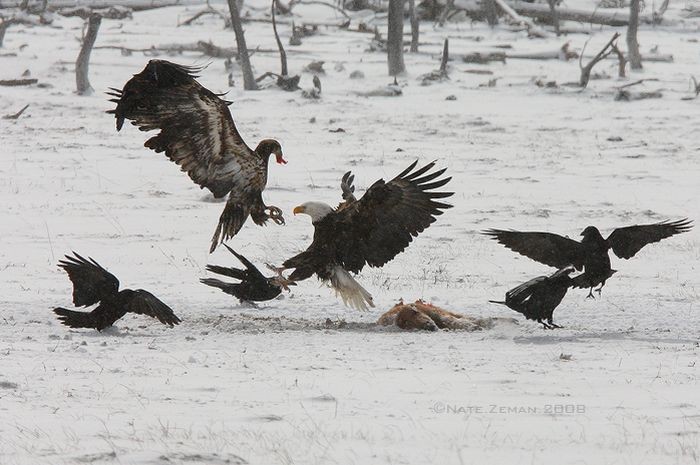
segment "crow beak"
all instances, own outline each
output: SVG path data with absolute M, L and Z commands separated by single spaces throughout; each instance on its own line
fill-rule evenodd
M 302 206 L 298 206 L 293 209 L 293 214 L 296 215 L 300 213 L 304 213 L 305 211 L 305 207 Z

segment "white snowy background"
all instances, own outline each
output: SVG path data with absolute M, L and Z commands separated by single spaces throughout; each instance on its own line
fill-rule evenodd
M 363 270 L 358 279 L 373 294 L 377 307 L 367 314 L 351 310 L 313 279 L 259 308 L 241 307 L 234 298 L 199 283 L 207 264 L 236 264 L 223 247 L 208 255 L 209 242 L 222 208 L 163 156 L 142 147 L 147 136 L 128 124 L 117 134 L 105 90 L 121 86 L 148 62 L 143 53 L 123 56 L 115 49 L 94 49 L 89 71 L 94 96 L 76 96 L 73 71 L 84 21 L 57 16 L 53 27 L 10 27 L 0 59 L 0 79 L 18 78 L 26 69 L 48 87 L 0 87 L 0 115 L 31 105 L 18 120 L 0 119 L 0 313 L 0 463 L 5 464 L 185 464 L 425 464 L 508 463 L 683 464 L 700 462 L 699 340 L 700 236 L 697 229 L 649 246 L 628 262 L 612 257 L 618 271 L 595 300 L 585 300 L 586 291 L 571 291 L 554 314 L 564 329 L 548 331 L 504 307 L 486 303 L 523 281 L 554 270 L 515 254 L 478 233 L 489 227 L 551 231 L 577 238 L 584 226 L 597 225 L 605 235 L 618 226 L 700 216 L 699 102 L 691 99 L 690 76 L 700 76 L 699 20 L 682 20 L 682 9 L 694 2 L 672 1 L 666 16 L 673 26 L 640 27 L 641 52 L 673 53 L 673 63 L 649 63 L 625 80 L 616 79 L 617 61 L 605 60 L 593 70 L 609 77 L 592 80 L 586 90 L 537 88 L 533 80 L 578 81 L 577 62 L 508 60 L 506 64 L 476 65 L 462 63 L 456 55 L 510 45 L 513 52 L 552 51 L 566 41 L 589 58 L 606 43 L 616 28 L 580 25 L 588 33 L 529 40 L 524 33 L 467 21 L 438 26 L 423 21 L 421 54 L 405 54 L 408 73 L 399 80 L 404 95 L 392 98 L 356 95 L 390 83 L 384 53 L 367 51 L 371 35 L 323 28 L 298 47 L 288 47 L 291 72 L 302 73 L 301 87 L 311 87 L 311 74 L 301 71 L 311 60 L 325 60 L 322 98 L 315 102 L 275 88 L 244 93 L 240 73 L 234 71 L 235 87 L 229 88 L 223 62 L 193 53 L 164 58 L 188 65 L 207 65 L 199 81 L 214 92 L 226 92 L 238 128 L 250 145 L 267 136 L 280 140 L 289 165 L 271 164 L 266 201 L 285 210 L 287 226 L 246 227 L 229 244 L 256 263 L 279 263 L 308 246 L 313 231 L 307 216 L 292 216 L 291 208 L 307 200 L 340 201 L 339 177 L 352 168 L 360 191 L 380 177 L 388 180 L 416 159 L 449 168 L 454 206 L 387 267 Z M 144 317 L 129 315 L 107 331 L 71 330 L 58 323 L 51 308 L 71 305 L 71 283 L 56 262 L 72 250 L 93 257 L 129 287 L 147 289 L 169 304 L 184 321 L 172 330 Z M 211 40 L 219 46 L 234 46 L 233 34 L 215 17 L 206 17 L 189 27 L 176 27 L 202 6 L 180 6 L 135 13 L 132 20 L 104 20 L 96 44 L 135 47 Z M 372 323 L 399 299 L 423 298 L 448 309 L 479 317 L 515 317 L 517 321 L 479 332 L 418 333 L 376 328 Z M 422 87 L 417 77 L 438 67 L 443 38 L 450 37 L 450 81 Z M 629 90 L 662 91 L 663 98 L 629 102 L 614 102 L 616 87 L 642 78 L 652 79 Z M 245 23 L 248 47 L 275 48 L 269 23 Z M 325 7 L 296 7 L 297 20 L 340 21 L 342 17 Z M 280 69 L 277 54 L 253 54 L 256 75 Z M 580 0 L 565 5 L 594 9 L 594 1 Z M 255 1 L 253 13 L 262 16 L 268 2 Z M 286 44 L 291 25 L 278 26 Z M 366 79 L 348 79 L 355 69 L 364 72 Z M 487 68 L 493 75 L 466 73 Z

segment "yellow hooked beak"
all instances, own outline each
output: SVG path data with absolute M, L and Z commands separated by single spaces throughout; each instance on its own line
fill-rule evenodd
M 300 213 L 304 213 L 305 211 L 305 207 L 301 206 L 298 206 L 293 209 L 293 214 L 295 215 Z

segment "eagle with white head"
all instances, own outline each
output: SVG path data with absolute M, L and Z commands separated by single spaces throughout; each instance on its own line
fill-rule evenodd
M 348 171 L 342 178 L 341 187 L 344 201 L 335 209 L 323 202 L 307 202 L 293 209 L 295 214 L 303 213 L 310 216 L 315 229 L 313 241 L 307 250 L 285 261 L 281 270 L 295 269 L 288 278 L 293 281 L 305 280 L 315 274 L 319 279 L 334 288 L 346 304 L 359 310 L 366 310 L 374 305 L 371 294 L 360 285 L 351 274 L 360 272 L 366 266 L 381 267 L 405 249 L 415 237 L 429 227 L 443 211 L 452 206 L 437 200 L 452 196 L 453 192 L 433 191 L 450 182 L 450 177 L 440 178 L 445 169 L 430 172 L 436 163 L 434 161 L 416 170 L 417 160 L 388 183 L 380 179 L 373 184 L 359 200 L 354 197 L 353 175 Z

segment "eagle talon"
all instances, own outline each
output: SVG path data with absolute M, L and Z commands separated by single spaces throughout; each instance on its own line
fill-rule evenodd
M 270 270 L 274 272 L 276 276 L 272 278 L 276 284 L 286 291 L 290 292 L 289 286 L 296 286 L 296 282 L 287 278 L 281 274 L 287 269 L 284 267 L 276 267 L 266 262 L 266 267 Z
M 265 209 L 269 211 L 269 218 L 277 224 L 280 225 L 284 225 L 285 221 L 283 217 L 283 213 L 281 209 L 277 207 L 273 206 L 269 206 Z

